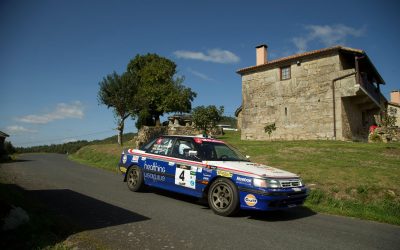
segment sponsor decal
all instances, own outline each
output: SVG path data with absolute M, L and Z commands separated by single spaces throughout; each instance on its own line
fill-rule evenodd
M 168 162 L 169 167 L 170 166 L 174 166 L 176 164 L 173 162 Z
M 179 168 L 187 170 L 191 170 L 191 166 L 181 165 L 177 165 L 177 168 Z
M 219 140 L 207 138 L 200 138 L 196 137 L 198 138 L 194 138 L 194 141 L 199 144 L 202 144 L 204 142 L 211 142 L 220 143 L 224 143 L 224 142 Z
M 175 177 L 175 184 L 178 185 L 193 189 L 197 188 L 196 187 L 196 175 L 197 169 L 196 167 L 184 166 L 180 166 L 176 168 Z
M 143 161 L 147 160 L 146 159 L 146 157 L 142 156 L 141 159 Z
M 165 176 L 158 175 L 153 173 L 144 173 L 144 177 L 152 180 L 156 182 L 159 181 L 161 182 L 165 182 Z
M 125 164 L 127 161 L 127 157 L 128 159 L 127 155 L 124 155 L 122 159 L 123 164 Z
M 165 167 L 159 166 L 158 166 L 156 162 L 155 163 L 154 161 L 152 165 L 145 163 L 144 165 L 144 169 L 147 170 L 152 171 L 165 173 L 166 172 Z
M 233 174 L 229 172 L 220 170 L 217 170 L 217 175 L 220 176 L 231 178 Z
M 203 173 L 212 173 L 212 169 L 204 168 L 203 169 Z
M 250 184 L 252 183 L 252 179 L 250 178 L 243 177 L 237 176 L 236 178 L 236 182 L 244 184 Z
M 139 159 L 139 156 L 133 155 L 132 158 L 131 162 L 134 163 L 138 163 Z
M 208 181 L 209 181 L 210 176 L 203 176 L 203 180 Z
M 257 198 L 252 194 L 247 194 L 244 199 L 244 200 L 247 205 L 252 207 L 256 205 L 258 201 L 257 202 Z
M 292 190 L 296 192 L 300 192 L 301 190 L 301 188 L 292 188 Z

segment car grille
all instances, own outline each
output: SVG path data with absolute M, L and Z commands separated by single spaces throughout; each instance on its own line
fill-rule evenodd
M 297 187 L 301 186 L 301 184 L 300 180 L 280 180 L 281 187 L 285 188 L 292 187 Z

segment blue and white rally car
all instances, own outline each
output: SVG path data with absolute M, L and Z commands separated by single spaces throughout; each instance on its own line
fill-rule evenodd
M 308 190 L 297 175 L 286 171 L 251 162 L 239 152 L 222 141 L 208 138 L 184 136 L 160 136 L 138 150 L 132 149 L 124 150 L 118 167 L 123 174 L 129 190 L 138 191 L 147 185 L 201 198 L 206 196 L 210 207 L 217 215 L 228 216 L 232 215 L 240 209 L 275 210 L 289 208 L 302 205 L 308 194 Z

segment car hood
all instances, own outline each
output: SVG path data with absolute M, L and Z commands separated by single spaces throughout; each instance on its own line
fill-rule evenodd
M 298 178 L 298 175 L 290 172 L 275 168 L 261 164 L 249 162 L 237 161 L 205 161 L 204 163 L 211 166 L 215 166 L 221 169 L 221 170 L 225 170 L 235 172 L 242 175 L 255 176 L 269 177 L 274 178 Z

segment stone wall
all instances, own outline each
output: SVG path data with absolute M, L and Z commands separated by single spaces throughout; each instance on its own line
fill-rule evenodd
M 138 131 L 138 134 L 136 142 L 136 148 L 139 148 L 147 142 L 161 135 L 167 134 L 168 128 L 167 126 L 154 127 L 144 126 Z
M 267 124 L 275 123 L 277 129 L 271 133 L 271 140 L 333 139 L 333 103 L 331 87 L 332 79 L 344 74 L 348 71 L 341 71 L 338 53 L 331 55 L 302 61 L 300 65 L 296 64 L 291 64 L 291 79 L 280 81 L 280 68 L 278 67 L 249 74 L 243 75 L 242 80 L 243 104 L 242 117 L 242 139 L 269 140 L 268 134 L 264 132 L 264 126 Z M 341 131 L 341 106 L 340 91 L 337 91 L 336 100 L 337 131 Z M 337 83 L 336 89 L 340 89 L 340 83 Z
M 198 130 L 191 126 L 169 126 L 168 133 L 168 135 L 188 135 L 192 136 L 196 135 L 201 134 L 201 131 Z

